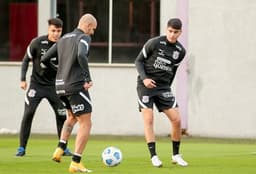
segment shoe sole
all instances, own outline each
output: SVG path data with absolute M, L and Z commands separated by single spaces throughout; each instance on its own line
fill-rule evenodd
M 61 161 L 61 160 L 56 158 L 52 158 L 53 161 L 60 163 Z
M 164 166 L 162 164 L 158 166 L 156 166 L 152 165 L 155 167 L 160 168 Z
M 92 171 L 88 169 L 87 169 L 84 171 L 78 169 L 70 168 L 69 167 L 69 172 L 72 173 L 80 172 L 81 173 L 91 173 Z
M 179 162 L 172 161 L 172 164 L 177 165 L 184 167 L 189 166 L 187 165 L 181 165 L 177 163 Z

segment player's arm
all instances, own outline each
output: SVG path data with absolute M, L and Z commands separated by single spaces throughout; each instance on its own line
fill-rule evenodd
M 151 40 L 149 40 L 143 47 L 139 54 L 135 60 L 135 64 L 137 71 L 138 72 L 140 77 L 144 84 L 147 88 L 152 88 L 156 87 L 155 82 L 153 79 L 147 77 L 146 72 L 144 66 L 145 58 L 146 60 L 151 53 L 152 53 L 153 45 L 153 41 Z
M 57 47 L 56 42 L 46 53 L 46 54 L 42 56 L 41 60 L 41 64 L 40 64 L 43 69 L 46 68 L 50 68 L 56 71 L 57 71 L 56 65 L 53 64 L 51 60 L 53 59 L 51 58 L 54 58 L 58 56 L 57 51 Z
M 26 76 L 28 69 L 29 63 L 33 58 L 34 52 L 36 49 L 36 41 L 34 38 L 29 45 L 26 50 L 26 52 L 23 58 L 21 68 L 21 77 L 20 81 L 21 79 L 20 87 L 25 90 L 26 90 L 27 87 Z
M 144 67 L 144 63 L 147 58 L 152 54 L 153 47 L 154 41 L 153 43 L 153 39 L 151 39 L 147 41 L 144 45 L 142 49 L 135 60 L 135 64 L 137 71 L 139 74 L 141 79 L 143 80 L 147 78 L 146 72 Z
M 92 85 L 92 81 L 89 69 L 88 61 L 88 57 L 89 49 L 90 39 L 84 37 L 79 41 L 78 48 L 78 62 L 81 67 L 86 75 L 86 83 L 85 81 L 84 87 L 85 89 L 89 89 Z

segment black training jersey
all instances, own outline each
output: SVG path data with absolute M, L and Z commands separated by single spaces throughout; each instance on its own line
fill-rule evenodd
M 65 34 L 47 53 L 42 59 L 42 63 L 48 66 L 50 57 L 58 56 L 58 68 L 56 78 L 56 91 L 58 95 L 66 95 L 75 93 L 82 90 L 85 82 L 91 81 L 91 78 L 88 65 L 88 60 L 89 46 L 91 41 L 91 37 L 85 34 L 79 29 L 75 29 L 73 32 Z
M 138 78 L 138 82 L 142 83 L 142 82 L 145 78 L 149 78 L 153 79 L 156 83 L 157 86 L 169 86 L 171 85 L 176 73 L 177 69 L 181 62 L 184 58 L 186 52 L 184 47 L 177 41 L 176 43 L 172 43 L 168 42 L 166 36 L 158 36 L 147 41 L 143 48 L 137 57 L 135 61 L 136 67 L 139 74 Z
M 40 65 L 40 62 L 41 58 L 54 43 L 54 42 L 48 40 L 48 36 L 44 35 L 33 39 L 27 48 L 27 50 L 23 59 L 21 71 L 21 81 L 25 81 L 26 79 L 26 75 L 28 68 L 29 63 L 31 60 L 33 64 L 31 78 L 31 82 L 36 83 L 41 85 L 45 85 L 50 86 L 55 85 L 55 81 L 56 73 L 53 69 L 47 68 L 43 70 Z M 56 58 L 52 58 L 52 60 L 53 64 L 56 60 Z

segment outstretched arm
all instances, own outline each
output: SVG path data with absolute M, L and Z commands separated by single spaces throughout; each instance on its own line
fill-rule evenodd
M 42 68 L 44 68 L 48 67 L 56 71 L 57 69 L 55 65 L 51 62 L 51 58 L 57 57 L 58 56 L 57 51 L 57 47 L 56 42 L 46 53 L 46 54 L 42 56 L 41 60 L 41 64 L 40 64 Z

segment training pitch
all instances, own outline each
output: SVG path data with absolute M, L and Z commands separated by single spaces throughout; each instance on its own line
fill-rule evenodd
M 189 167 L 181 167 L 170 163 L 171 147 L 168 137 L 157 137 L 157 150 L 159 158 L 163 161 L 163 168 L 156 168 L 151 166 L 148 151 L 143 137 L 119 136 L 101 136 L 91 136 L 90 138 L 82 160 L 86 167 L 90 169 L 95 173 L 104 174 L 104 173 L 115 174 L 165 174 L 169 173 L 174 174 L 251 174 L 256 173 L 256 141 L 252 140 L 222 139 L 198 138 L 190 137 L 186 137 L 182 140 L 181 151 L 185 160 L 189 163 Z M 60 174 L 69 173 L 68 169 L 71 159 L 70 157 L 63 157 L 62 163 L 56 163 L 51 160 L 51 156 L 57 144 L 57 136 L 49 135 L 31 135 L 26 152 L 26 156 L 22 157 L 15 157 L 16 150 L 18 145 L 18 135 L 0 135 L 0 174 Z M 101 153 L 106 146 L 115 146 L 120 148 L 123 154 L 123 161 L 118 167 L 105 167 L 101 161 Z M 73 151 L 74 137 L 69 140 L 69 148 Z

